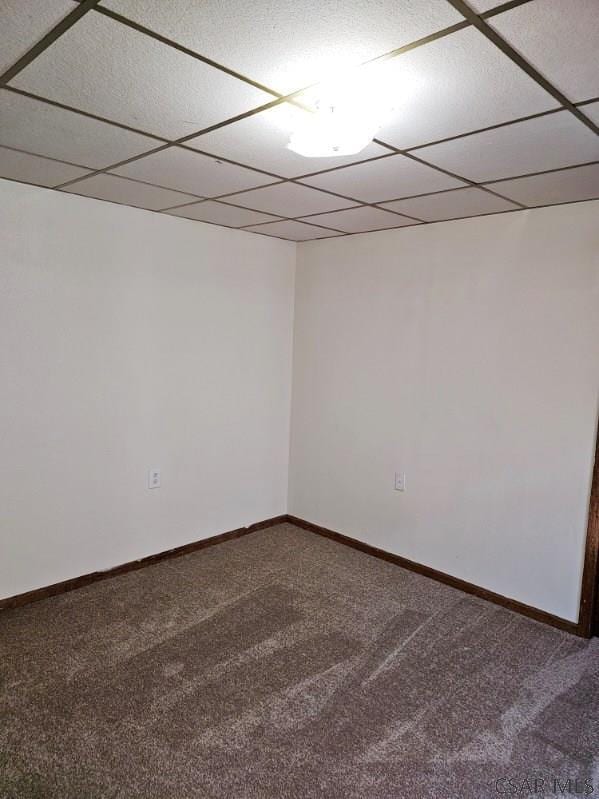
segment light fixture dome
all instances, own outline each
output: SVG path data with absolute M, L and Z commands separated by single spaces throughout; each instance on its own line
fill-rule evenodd
M 307 92 L 299 101 L 308 109 L 291 134 L 287 148 L 305 157 L 332 157 L 356 154 L 365 149 L 393 111 L 393 105 L 380 80 L 380 70 L 365 67 L 353 69 L 340 76 L 322 83 Z
M 307 114 L 298 127 L 292 132 L 288 146 L 293 151 L 305 157 L 331 157 L 349 155 L 359 153 L 371 142 L 380 126 L 377 122 L 367 119 L 360 119 L 349 109 L 340 108 L 336 106 L 328 106 L 311 114 Z

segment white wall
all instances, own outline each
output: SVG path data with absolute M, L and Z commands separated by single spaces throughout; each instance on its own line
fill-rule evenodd
M 0 598 L 114 565 L 286 512 L 295 247 L 292 243 L 0 180 Z M 162 488 L 146 489 L 148 468 L 162 468 Z
M 599 384 L 599 202 L 591 202 L 301 244 L 298 248 L 289 512 L 573 621 L 577 617 Z M 394 471 L 406 470 L 407 492 L 393 491 Z
M 569 619 L 577 617 L 599 381 L 599 201 L 301 244 L 298 249 L 289 504 L 287 499 L 295 244 L 4 181 L 0 185 L 0 598 L 154 553 L 287 511 Z M 146 489 L 149 467 L 162 468 L 162 488 Z M 394 471 L 406 470 L 407 492 L 393 491 Z

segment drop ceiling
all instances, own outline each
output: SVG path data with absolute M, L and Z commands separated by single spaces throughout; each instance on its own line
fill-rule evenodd
M 599 0 L 369 0 L 326 2 L 322 0 L 201 0 L 43 0 L 4 0 L 0 5 L 0 177 L 194 220 L 297 241 L 302 241 L 599 198 Z M 362 153 L 338 158 L 303 158 L 286 148 L 291 128 L 304 113 L 301 94 L 333 70 L 370 62 L 380 62 L 397 87 L 394 114 Z

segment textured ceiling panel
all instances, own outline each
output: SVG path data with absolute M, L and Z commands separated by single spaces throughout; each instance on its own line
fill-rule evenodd
M 105 0 L 104 5 L 214 60 L 282 93 L 289 93 L 322 79 L 327 73 L 348 65 L 360 63 L 460 21 L 462 17 L 444 0 L 346 0 L 339 2 L 284 0 L 258 0 L 242 3 L 237 0 L 205 0 L 195 3 L 184 0 L 170 0 L 166 2 L 148 2 L 144 0 Z
M 549 80 L 573 102 L 579 102 L 599 95 L 599 3 L 595 0 L 534 0 L 488 20 L 492 26 L 545 77 Z
M 594 102 L 596 103 L 591 103 L 580 108 L 581 111 L 597 125 L 599 126 L 599 102 Z
M 136 182 L 115 176 L 104 174 L 98 174 L 64 189 L 65 192 L 78 194 L 90 197 L 152 210 L 157 210 L 194 200 L 192 196 Z
M 79 167 L 6 148 L 0 146 L 0 177 L 48 187 L 52 187 L 84 175 L 89 171 Z
M 380 202 L 421 193 L 463 186 L 463 182 L 448 176 L 432 168 L 401 155 L 392 156 L 340 169 L 305 179 L 303 182 L 366 202 Z
M 599 0 L 465 0 L 479 14 L 500 9 L 486 19 L 525 60 L 520 66 L 446 0 L 348 0 L 344 3 L 315 0 L 201 0 L 104 0 L 81 7 L 70 28 L 49 38 L 43 51 L 33 47 L 77 6 L 77 0 L 0 0 L 0 74 L 29 52 L 32 58 L 0 93 L 0 177 L 66 190 L 187 218 L 298 240 L 334 235 L 319 225 L 350 233 L 512 210 L 522 205 L 541 205 L 595 198 L 599 141 L 592 128 L 599 123 Z M 376 138 L 359 153 L 344 157 L 302 158 L 287 147 L 291 134 L 307 116 L 301 105 L 339 110 L 339 98 L 323 94 L 320 83 L 333 77 L 345 82 L 346 128 L 358 136 L 360 123 L 382 112 L 387 117 Z M 586 116 L 587 124 L 553 97 L 561 91 Z M 467 184 L 492 183 L 505 199 Z M 368 109 L 372 98 L 384 99 L 384 110 Z M 296 92 L 293 103 L 280 103 L 281 93 Z
M 214 201 L 205 201 L 167 212 L 172 215 L 234 227 L 254 225 L 271 220 L 275 222 L 275 218 L 270 215 Z
M 496 124 L 556 107 L 556 101 L 474 28 L 468 28 L 392 59 L 388 68 L 393 71 L 397 92 L 395 97 L 397 108 L 394 117 L 378 134 L 378 138 L 402 149 Z
M 153 134 L 173 138 L 181 137 L 270 101 L 272 97 L 193 58 L 95 12 L 86 15 L 17 76 L 10 84 L 23 89 Z
M 267 175 L 224 162 L 178 147 L 173 147 L 158 152 L 113 170 L 116 174 L 145 181 L 169 188 L 187 192 L 203 197 L 216 196 L 272 183 L 273 179 Z
M 20 58 L 72 10 L 74 6 L 70 0 L 17 0 L 3 0 L 0 4 L 0 74 Z
M 156 140 L 26 97 L 4 90 L 0 90 L 0 145 L 5 145 L 93 168 L 102 168 L 158 146 Z
M 414 220 L 368 206 L 362 206 L 357 208 L 309 217 L 305 221 L 331 227 L 348 233 L 368 231 L 417 224 Z
M 474 10 L 478 13 L 483 13 L 499 6 L 502 3 L 498 0 L 469 0 L 469 4 L 473 10 Z
M 491 184 L 491 188 L 524 204 L 534 206 L 569 202 L 599 198 L 599 163 L 565 170 Z
M 411 215 L 426 221 L 432 221 L 473 216 L 517 209 L 516 205 L 479 189 L 473 188 L 465 188 L 393 202 L 383 205 L 391 210 Z M 499 187 L 498 192 L 502 193 Z
M 281 183 L 276 185 L 231 196 L 227 199 L 234 204 L 283 216 L 296 217 L 348 207 L 348 201 L 304 186 L 291 183 Z
M 599 160 L 599 138 L 567 111 L 557 113 L 417 150 L 419 157 L 478 182 L 485 182 L 505 177 L 519 176 L 526 173 L 554 169 L 587 161 Z
M 218 155 L 240 161 L 245 164 L 272 172 L 283 177 L 293 177 L 315 171 L 351 163 L 384 154 L 388 151 L 372 142 L 358 155 L 308 159 L 293 152 L 287 148 L 290 133 L 297 121 L 304 118 L 306 112 L 288 104 L 283 104 L 230 125 L 221 128 L 188 141 L 186 145 Z
M 300 222 L 292 221 L 282 221 L 274 223 L 244 228 L 247 230 L 273 236 L 290 239 L 296 241 L 310 240 L 311 239 L 336 236 L 341 234 L 332 230 L 328 230 Z

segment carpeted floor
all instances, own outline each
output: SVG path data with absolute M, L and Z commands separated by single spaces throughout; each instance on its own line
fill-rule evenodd
M 599 639 L 584 641 L 297 528 L 282 525 L 0 615 L 0 797 L 159 799 L 278 799 L 316 797 L 331 799 L 483 799 L 487 797 L 581 795 L 599 794 Z

